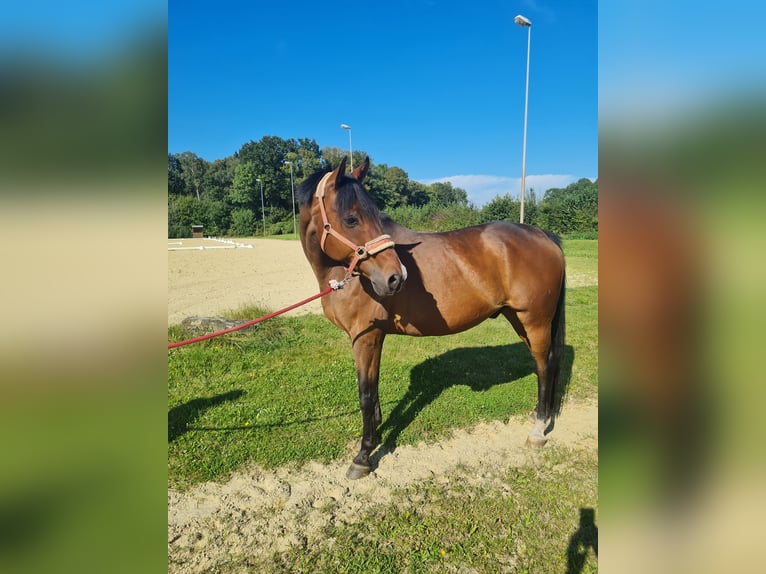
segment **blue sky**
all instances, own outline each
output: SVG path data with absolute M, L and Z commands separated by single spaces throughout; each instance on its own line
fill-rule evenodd
M 602 0 L 598 8 L 599 28 L 599 105 L 602 123 L 615 121 L 624 126 L 641 127 L 660 125 L 704 108 L 714 101 L 732 99 L 754 92 L 761 93 L 766 85 L 766 44 L 762 30 L 766 19 L 766 3 L 753 1 L 720 3 L 695 0 L 677 0 L 669 4 L 666 0 Z
M 68 60 L 74 63 L 96 61 L 113 55 L 114 50 L 121 48 L 124 42 L 138 33 L 160 26 L 166 18 L 167 8 L 164 1 L 154 0 L 113 0 L 96 2 L 92 0 L 72 0 L 65 2 L 50 0 L 30 0 L 25 2 L 8 2 L 4 4 L 2 17 L 0 21 L 0 53 L 9 56 L 44 54 Z
M 532 20 L 526 182 L 540 194 L 548 188 L 563 186 L 582 177 L 597 177 L 597 1 L 491 1 L 472 3 L 461 0 L 394 0 L 372 3 L 346 1 L 312 2 L 205 2 L 169 0 L 168 152 L 192 151 L 210 161 L 234 154 L 242 144 L 271 134 L 284 138 L 314 138 L 320 146 L 348 147 L 348 133 L 339 127 L 342 122 L 352 126 L 353 148 L 368 152 L 374 162 L 403 168 L 411 178 L 425 183 L 447 179 L 468 191 L 469 199 L 479 206 L 498 194 L 519 195 L 520 185 L 527 44 L 527 31 L 512 22 L 519 13 Z

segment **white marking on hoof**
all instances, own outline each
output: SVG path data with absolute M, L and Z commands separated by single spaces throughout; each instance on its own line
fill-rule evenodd
M 547 443 L 548 439 L 545 434 L 546 429 L 548 428 L 551 422 L 551 418 L 543 420 L 535 419 L 534 425 L 527 438 L 527 444 L 537 448 L 544 446 Z
M 346 476 L 349 479 L 355 480 L 369 475 L 371 471 L 371 467 L 357 464 L 352 462 L 347 471 Z
M 530 433 L 527 438 L 526 443 L 531 446 L 535 448 L 539 448 L 543 447 L 547 443 L 548 439 L 543 436 L 538 436 Z

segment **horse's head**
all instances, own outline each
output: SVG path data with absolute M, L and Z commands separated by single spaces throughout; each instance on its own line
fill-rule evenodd
M 322 251 L 331 259 L 341 263 L 348 268 L 349 273 L 358 272 L 370 280 L 376 295 L 388 296 L 400 291 L 408 273 L 397 256 L 391 237 L 383 233 L 379 210 L 361 185 L 369 169 L 369 158 L 349 176 L 344 175 L 346 163 L 345 157 L 334 171 L 314 175 L 301 185 L 301 203 L 307 208 L 308 218 L 302 217 L 302 232 L 304 242 L 315 236 Z

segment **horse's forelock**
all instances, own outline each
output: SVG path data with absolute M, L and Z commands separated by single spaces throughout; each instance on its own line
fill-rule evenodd
M 335 204 L 336 210 L 339 214 L 343 214 L 351 210 L 355 203 L 357 209 L 363 213 L 375 218 L 379 217 L 380 213 L 377 205 L 359 182 L 352 178 L 343 175 L 336 184 L 336 197 Z
M 363 213 L 373 217 L 379 217 L 380 213 L 377 205 L 358 181 L 353 178 L 344 175 L 339 177 L 336 186 L 335 209 L 339 214 L 343 214 L 351 210 L 354 206 Z M 330 170 L 319 170 L 311 175 L 298 186 L 297 190 L 298 200 L 301 205 L 307 205 L 311 203 L 318 185 L 322 178 Z

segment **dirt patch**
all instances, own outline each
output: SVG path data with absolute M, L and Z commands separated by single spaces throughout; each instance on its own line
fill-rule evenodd
M 168 240 L 168 324 L 176 324 L 190 316 L 220 316 L 230 310 L 249 305 L 256 305 L 272 310 L 281 309 L 317 293 L 320 289 L 298 241 L 251 239 L 233 239 L 234 244 L 206 239 L 188 239 Z M 321 313 L 321 302 L 315 301 L 289 313 L 296 314 L 311 312 Z M 246 247 L 236 247 L 236 242 Z
M 524 443 L 531 424 L 526 418 L 514 418 L 506 424 L 498 422 L 481 424 L 469 431 L 456 431 L 451 439 L 432 444 L 400 447 L 393 451 L 379 450 L 373 456 L 374 471 L 365 479 L 350 481 L 344 475 L 357 445 L 349 444 L 343 462 L 327 465 L 311 463 L 301 468 L 284 468 L 269 472 L 256 466 L 231 476 L 226 483 L 207 482 L 185 492 L 168 491 L 168 556 L 170 573 L 191 573 L 215 571 L 219 565 L 243 558 L 263 558 L 295 546 L 305 546 L 329 524 L 352 523 L 370 506 L 391 501 L 393 491 L 431 478 L 448 484 L 450 475 L 458 466 L 467 480 L 491 485 L 500 470 L 531 463 L 537 454 Z M 250 247 L 207 248 L 212 245 L 227 245 L 206 240 L 183 240 L 183 245 L 169 243 L 169 248 L 202 246 L 206 248 L 169 251 L 168 324 L 178 323 L 191 315 L 224 316 L 226 311 L 245 305 L 259 305 L 275 311 L 318 292 L 318 285 L 297 241 L 245 239 L 237 241 Z M 594 450 L 598 449 L 597 406 L 595 401 L 566 403 L 548 444 Z M 291 313 L 321 312 L 321 304 L 317 301 Z
M 170 489 L 168 496 L 169 571 L 180 573 L 209 572 L 222 563 L 247 557 L 259 560 L 294 547 L 306 547 L 328 524 L 355 523 L 360 514 L 374 505 L 390 503 L 394 490 L 431 478 L 448 487 L 450 473 L 460 466 L 462 480 L 492 486 L 498 475 L 497 471 L 532 463 L 538 452 L 524 445 L 530 422 L 525 418 L 515 418 L 506 424 L 498 422 L 481 424 L 470 431 L 456 431 L 451 439 L 439 443 L 399 447 L 394 452 L 378 451 L 374 457 L 376 467 L 369 477 L 353 482 L 344 476 L 355 445 L 349 445 L 346 461 L 328 465 L 311 463 L 300 469 L 282 469 L 268 471 L 255 467 L 234 475 L 224 484 L 208 482 L 182 493 Z M 566 404 L 550 438 L 549 446 L 562 445 L 570 448 L 597 449 L 597 407 L 594 401 Z

